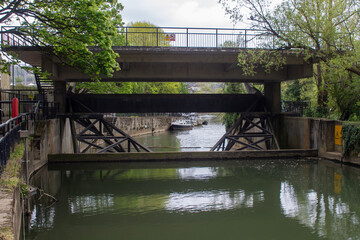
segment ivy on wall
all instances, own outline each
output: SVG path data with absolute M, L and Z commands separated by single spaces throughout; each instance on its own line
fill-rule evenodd
M 342 137 L 344 142 L 343 149 L 343 154 L 346 158 L 347 157 L 351 156 L 351 152 L 360 153 L 360 123 L 347 123 L 343 125 L 342 130 Z

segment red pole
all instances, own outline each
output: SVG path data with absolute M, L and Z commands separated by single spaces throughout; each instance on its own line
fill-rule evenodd
M 19 114 L 19 102 L 18 98 L 13 98 L 12 103 L 12 118 L 17 117 Z

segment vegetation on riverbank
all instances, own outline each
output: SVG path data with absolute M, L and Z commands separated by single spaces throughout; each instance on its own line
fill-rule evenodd
M 359 23 L 360 17 L 359 12 L 360 6 L 359 1 L 347 0 L 301 0 L 293 1 L 287 0 L 272 4 L 266 0 L 240 0 L 235 2 L 230 0 L 219 0 L 226 12 L 235 23 L 239 22 L 247 23 L 250 28 L 264 31 L 263 49 L 274 49 L 274 51 L 253 50 L 249 51 L 240 51 L 238 58 L 238 65 L 243 71 L 245 75 L 254 75 L 258 69 L 265 69 L 265 72 L 275 71 L 284 67 L 284 57 L 279 54 L 280 50 L 290 51 L 302 55 L 305 62 L 312 62 L 314 66 L 314 73 L 312 78 L 290 81 L 282 84 L 283 91 L 282 100 L 312 103 L 306 114 L 308 116 L 329 118 L 345 121 L 352 118 L 359 119 L 360 115 L 360 66 L 359 62 L 360 50 L 360 43 L 359 39 L 360 27 Z M 234 42 L 235 46 L 240 46 Z
M 11 154 L 9 159 L 2 173 L 0 180 L 0 189 L 9 193 L 11 197 L 13 191 L 21 182 L 20 174 L 21 168 L 21 159 L 23 158 L 25 151 L 25 146 L 24 142 L 22 142 L 16 146 L 13 153 Z M 13 231 L 9 222 L 3 222 L 0 226 L 0 240 L 14 240 L 14 235 Z
M 360 153 L 360 123 L 345 123 L 342 128 L 342 138 L 344 142 L 343 145 L 343 156 L 348 157 L 349 157 L 353 154 L 357 154 Z
M 21 181 L 20 177 L 21 161 L 22 157 L 24 156 L 25 150 L 25 146 L 24 142 L 22 142 L 16 146 L 7 163 L 1 176 L 0 183 L 0 187 L 1 187 L 5 190 L 9 191 L 13 191 L 18 185 Z
M 11 228 L 7 227 L 0 227 L 0 240 L 13 240 L 14 238 Z

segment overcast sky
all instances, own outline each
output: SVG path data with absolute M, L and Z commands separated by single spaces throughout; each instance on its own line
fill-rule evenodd
M 145 0 L 121 0 L 124 7 L 122 14 L 123 20 L 127 26 L 130 22 L 141 21 L 146 21 L 161 27 L 201 27 L 205 28 L 209 27 L 214 28 L 227 28 L 240 27 L 238 26 L 234 26 L 222 7 L 217 0 Z

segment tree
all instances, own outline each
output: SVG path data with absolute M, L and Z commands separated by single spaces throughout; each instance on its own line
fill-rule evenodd
M 267 60 L 260 62 L 269 72 L 275 67 L 281 67 L 283 59 L 277 53 L 281 50 L 293 50 L 303 54 L 306 61 L 311 59 L 317 63 L 315 69 L 315 76 L 317 87 L 318 98 L 317 102 L 321 109 L 326 109 L 328 100 L 328 89 L 331 82 L 328 76 L 328 72 L 347 70 L 360 75 L 359 59 L 360 55 L 360 42 L 359 38 L 360 28 L 360 2 L 356 0 L 285 0 L 280 4 L 273 6 L 268 0 L 238 0 L 234 1 L 226 0 L 219 0 L 223 5 L 228 13 L 235 22 L 243 19 L 242 12 L 249 12 L 248 19 L 252 28 L 263 30 L 275 39 L 271 44 L 277 48 L 273 51 L 260 52 L 258 51 L 251 51 L 243 53 L 239 55 L 239 65 L 245 70 L 245 74 L 253 74 L 256 67 L 259 63 L 259 59 L 265 59 L 265 55 Z M 266 42 L 263 47 L 269 47 Z M 249 11 L 243 11 L 245 7 Z M 235 7 L 232 2 L 236 2 Z
M 113 39 L 119 37 L 118 30 L 122 25 L 121 15 L 119 14 L 123 7 L 117 0 L 79 0 L 75 1 L 61 0 L 36 0 L 32 1 L 20 0 L 5 0 L 1 1 L 0 18 L 0 24 L 15 22 L 19 22 L 21 27 L 15 28 L 2 28 L 1 34 L 11 34 L 20 39 L 26 39 L 36 46 L 41 46 L 43 50 L 51 51 L 64 63 L 76 67 L 85 73 L 95 78 L 99 78 L 102 75 L 111 76 L 114 71 L 120 69 L 115 59 L 118 55 L 111 49 Z M 0 63 L 4 66 L 3 71 L 14 58 L 4 55 Z M 96 47 L 96 51 L 91 51 L 92 47 Z
M 139 21 L 137 22 L 130 22 L 127 27 L 128 27 L 127 33 L 127 44 L 131 46 L 162 46 L 160 47 L 170 46 L 169 41 L 165 41 L 165 34 L 163 30 L 157 26 L 148 22 L 144 21 Z

